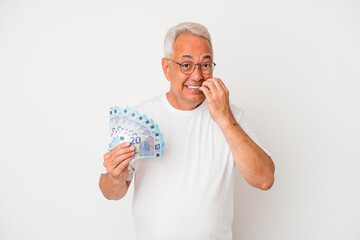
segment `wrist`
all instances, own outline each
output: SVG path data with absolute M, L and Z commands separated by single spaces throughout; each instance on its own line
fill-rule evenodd
M 233 116 L 231 114 L 231 116 L 224 118 L 218 121 L 217 123 L 221 129 L 230 128 L 236 127 L 239 126 L 239 125 Z
M 121 185 L 125 183 L 126 183 L 126 177 L 124 180 L 124 177 L 120 176 L 116 177 L 112 175 L 109 173 L 108 172 L 108 177 L 110 182 L 115 185 Z

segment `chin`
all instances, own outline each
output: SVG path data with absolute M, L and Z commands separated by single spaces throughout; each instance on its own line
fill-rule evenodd
M 205 100 L 205 96 L 204 94 L 200 94 L 195 96 L 194 95 L 188 98 L 188 101 L 191 102 L 196 103 L 200 103 L 204 101 Z

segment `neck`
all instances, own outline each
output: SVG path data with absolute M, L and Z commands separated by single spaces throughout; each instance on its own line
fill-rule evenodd
M 169 92 L 167 92 L 166 95 L 168 101 L 170 105 L 176 109 L 181 110 L 193 110 L 195 109 L 202 104 L 204 100 L 199 101 L 192 103 L 185 102 L 183 101 L 179 101 L 174 95 Z

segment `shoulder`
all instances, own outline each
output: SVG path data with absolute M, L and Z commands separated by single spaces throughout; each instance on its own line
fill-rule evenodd
M 134 109 L 138 111 L 139 113 L 147 115 L 148 117 L 157 118 L 158 114 L 160 116 L 167 115 L 165 101 L 166 97 L 165 93 L 163 93 L 148 100 L 138 105 L 131 107 Z
M 161 94 L 148 100 L 138 105 L 134 106 L 134 110 L 135 109 L 139 111 L 148 110 L 161 105 L 163 100 L 164 94 Z

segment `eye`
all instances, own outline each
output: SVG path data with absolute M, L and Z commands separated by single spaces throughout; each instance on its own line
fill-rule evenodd
M 203 63 L 202 66 L 204 68 L 211 68 L 211 64 L 209 63 Z
M 185 62 L 181 64 L 181 67 L 182 71 L 188 73 L 186 72 L 191 72 L 193 69 L 193 65 L 194 67 L 193 63 L 189 62 Z
M 182 66 L 184 69 L 190 69 L 192 66 L 192 64 L 190 63 L 183 63 Z

